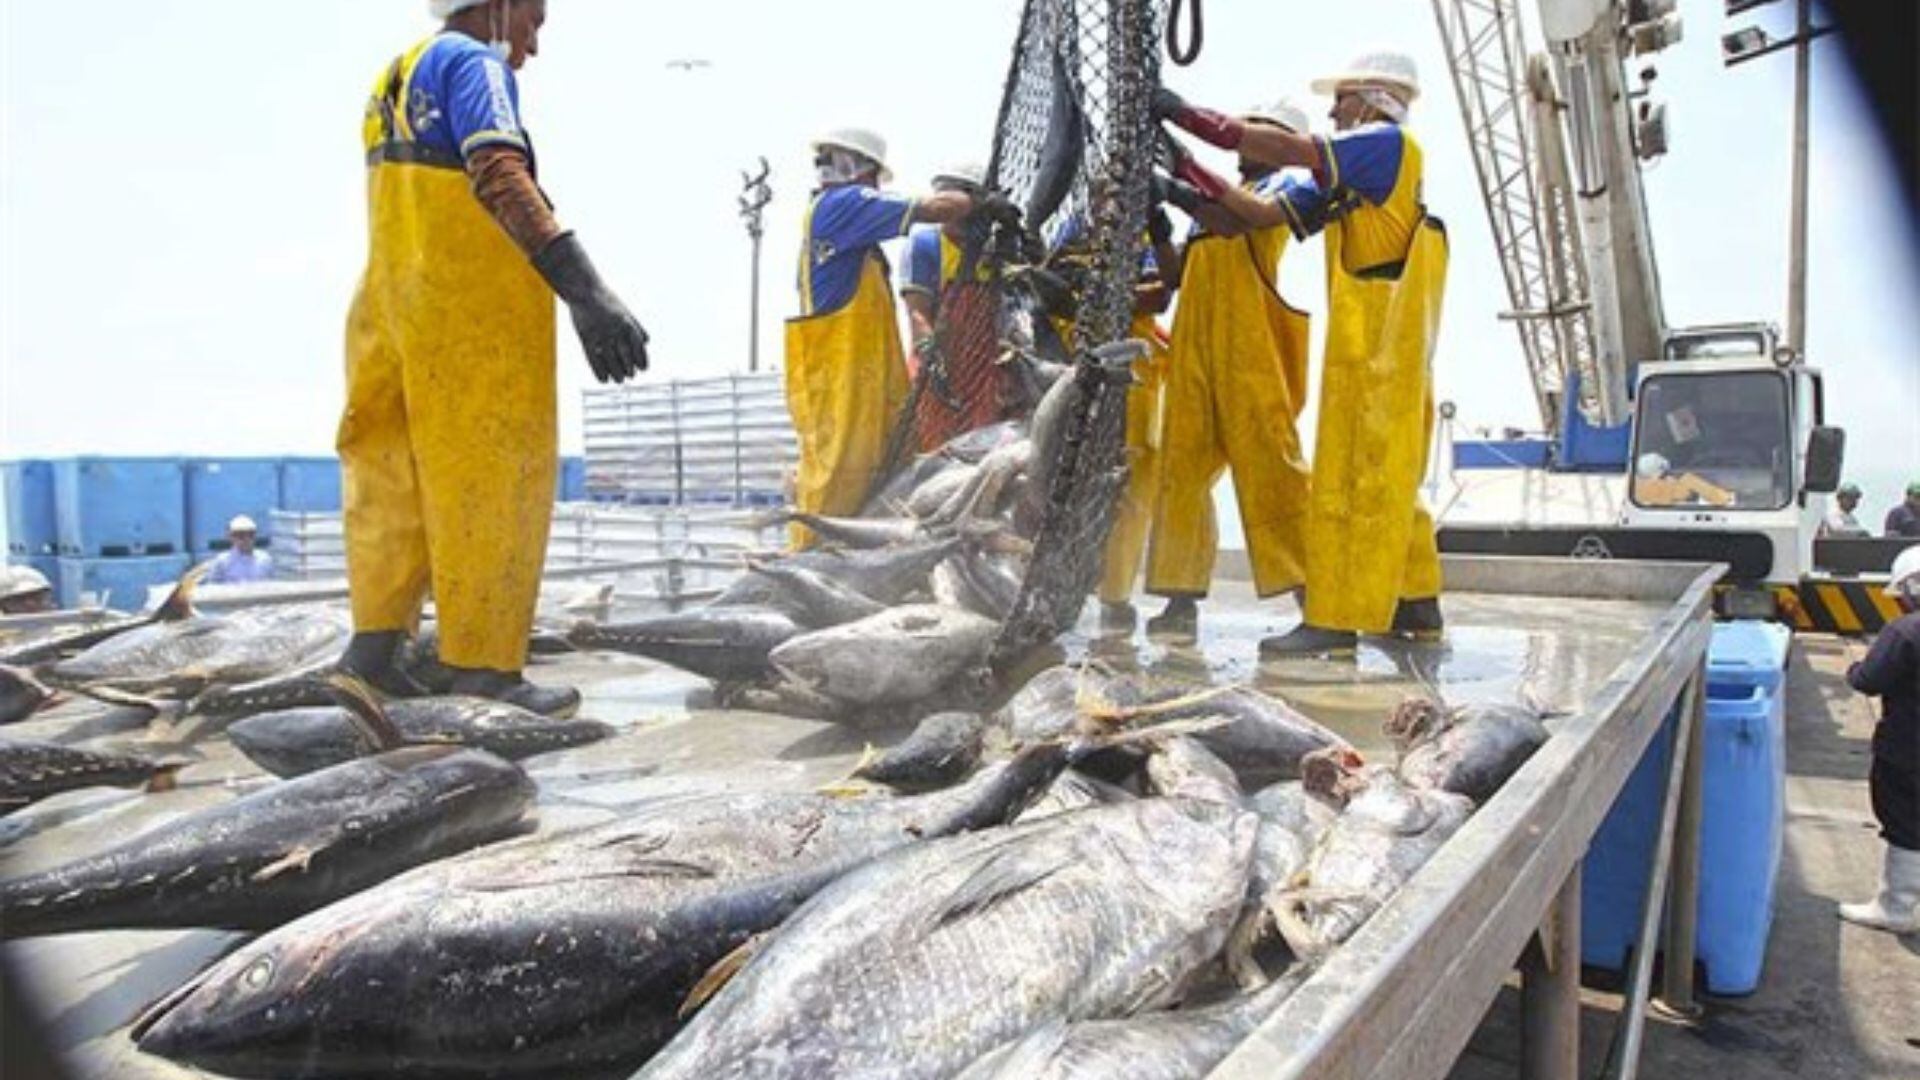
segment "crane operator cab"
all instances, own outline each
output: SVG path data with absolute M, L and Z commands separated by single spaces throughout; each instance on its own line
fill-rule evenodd
M 1838 488 L 1845 432 L 1824 425 L 1824 395 L 1820 374 L 1780 347 L 1773 328 L 1763 323 L 1676 329 L 1667 334 L 1661 360 L 1639 366 L 1628 499 L 1621 523 L 1627 525 L 1733 531 L 1764 536 L 1772 549 L 1770 581 L 1796 580 L 1811 567 L 1812 541 L 1825 510 L 1825 496 Z

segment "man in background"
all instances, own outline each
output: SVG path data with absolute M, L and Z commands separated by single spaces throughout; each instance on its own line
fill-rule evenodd
M 1855 484 L 1850 482 L 1842 485 L 1836 493 L 1836 505 L 1829 510 L 1817 533 L 1822 538 L 1865 538 L 1870 536 L 1869 532 L 1855 517 L 1854 512 L 1862 499 L 1862 490 Z
M 209 584 L 239 584 L 269 580 L 272 576 L 271 557 L 265 553 L 256 551 L 257 537 L 257 524 L 247 515 L 238 515 L 231 519 L 228 526 L 229 549 L 210 561 L 204 581 Z
M 1920 480 L 1907 485 L 1904 501 L 1890 510 L 1885 518 L 1884 531 L 1887 537 L 1920 538 Z

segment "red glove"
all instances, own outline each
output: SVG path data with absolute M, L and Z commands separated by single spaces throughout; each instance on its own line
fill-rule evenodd
M 1232 186 L 1230 182 L 1202 166 L 1190 156 L 1185 156 L 1178 162 L 1174 174 L 1175 178 L 1190 185 L 1207 201 L 1218 202 L 1227 190 Z
M 1212 145 L 1224 149 L 1232 150 L 1239 148 L 1245 133 L 1245 125 L 1241 120 L 1213 110 L 1191 106 L 1174 92 L 1163 87 L 1156 90 L 1153 105 L 1156 118 L 1169 121 Z

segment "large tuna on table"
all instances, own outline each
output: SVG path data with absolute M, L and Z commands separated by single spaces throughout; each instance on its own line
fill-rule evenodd
M 482 751 L 444 747 L 411 747 L 351 762 L 265 788 L 236 800 L 193 812 L 119 845 L 44 871 L 0 881 L 0 939 L 89 930 L 194 927 L 266 929 L 412 867 L 502 837 L 518 827 L 533 801 L 534 786 L 518 767 Z
M 726 606 L 656 616 L 625 623 L 580 622 L 567 636 L 576 649 L 620 652 L 654 659 L 719 682 L 762 680 L 773 673 L 768 658 L 771 651 L 802 632 L 802 626 L 787 612 L 758 607 Z
M 770 929 L 817 889 L 867 859 L 918 840 L 1005 821 L 1063 765 L 1064 752 L 1049 746 L 989 768 L 963 787 L 915 798 L 837 799 L 815 794 L 734 793 L 665 798 L 607 825 L 550 838 L 531 838 L 429 866 L 282 927 L 216 965 L 145 1017 L 133 1032 L 142 1049 L 231 1075 L 280 1077 L 363 1072 L 554 1075 L 642 1061 L 677 1029 L 682 1005 L 707 970 L 757 933 Z
M 798 636 L 773 650 L 769 658 L 777 670 L 811 692 L 855 706 L 911 703 L 925 699 L 961 676 L 983 670 L 999 624 L 970 612 L 928 604 L 895 607 L 872 617 L 829 629 Z
M 1186 981 L 1218 951 L 1240 907 L 1256 819 L 1236 809 L 1181 800 L 1154 799 L 1066 814 L 1031 825 L 916 845 L 850 873 L 809 900 L 639 1075 L 646 1080 L 724 1076 L 948 1077 L 990 1050 L 1047 1023 L 1124 1016 L 1177 1001 Z

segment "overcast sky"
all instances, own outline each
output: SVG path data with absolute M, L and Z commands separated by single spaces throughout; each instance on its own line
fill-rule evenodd
M 329 449 L 341 399 L 342 322 L 365 251 L 359 116 L 369 85 L 392 57 L 432 29 L 424 0 L 147 0 L 114 3 L 0 3 L 3 154 L 0 165 L 0 454 L 313 452 Z M 944 162 L 986 156 L 1018 0 L 712 0 L 695 4 L 552 0 L 542 54 L 521 73 L 525 117 L 538 148 L 544 186 L 653 336 L 654 378 L 725 373 L 745 366 L 748 244 L 734 210 L 740 170 L 765 153 L 776 169 L 765 249 L 763 356 L 779 357 L 779 321 L 795 310 L 792 270 L 808 176 L 806 138 L 820 128 L 865 123 L 888 135 L 901 185 L 916 186 Z M 1506 302 L 1428 0 L 1345 0 L 1333 5 L 1212 0 L 1200 63 L 1167 79 L 1193 99 L 1235 108 L 1290 91 L 1374 40 L 1414 52 L 1427 84 L 1412 120 L 1428 151 L 1427 199 L 1455 240 L 1437 381 L 1471 425 L 1533 424 L 1532 402 L 1513 329 L 1495 318 Z M 1718 36 L 1727 26 L 1718 0 L 1682 0 L 1689 38 L 1655 60 L 1671 120 L 1673 152 L 1647 176 L 1669 319 L 1677 324 L 1780 317 L 1784 299 L 1791 60 L 1784 56 L 1727 71 L 1718 62 Z M 1895 247 L 1895 184 L 1832 43 L 1817 57 L 1810 358 L 1830 374 L 1830 418 L 1851 429 L 1851 473 L 1870 485 L 1869 509 L 1881 508 L 1920 466 L 1915 253 Z M 577 451 L 584 363 L 562 329 L 563 446 Z M 1324 310 L 1317 243 L 1287 260 L 1284 286 L 1302 307 Z M 674 58 L 704 58 L 711 67 L 670 70 Z M 1761 11 L 1776 29 L 1788 12 Z

